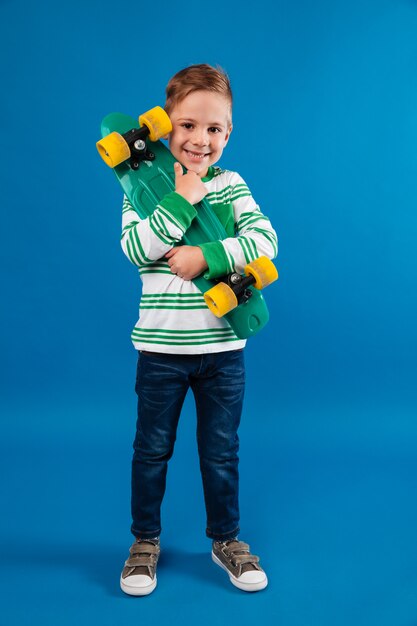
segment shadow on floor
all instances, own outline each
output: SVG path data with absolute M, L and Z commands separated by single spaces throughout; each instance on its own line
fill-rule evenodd
M 59 571 L 77 571 L 94 584 L 102 588 L 106 594 L 115 597 L 128 597 L 119 588 L 119 578 L 124 562 L 128 555 L 128 546 L 119 546 L 112 544 L 82 544 L 66 543 L 64 539 L 58 543 L 47 543 L 43 544 L 29 540 L 25 540 L 16 545 L 9 543 L 0 547 L 0 568 L 7 573 L 12 568 L 21 567 L 21 564 L 39 571 L 50 568 L 56 576 Z M 210 551 L 200 552 L 190 552 L 170 547 L 162 547 L 158 568 L 158 579 L 161 580 L 190 579 L 195 583 L 201 582 L 213 586 L 229 589 L 232 593 L 236 592 L 227 579 L 227 575 L 218 568 L 212 561 Z

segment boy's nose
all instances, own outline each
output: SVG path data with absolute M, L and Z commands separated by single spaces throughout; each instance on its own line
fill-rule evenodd
M 203 146 L 208 144 L 208 135 L 206 132 L 202 131 L 196 131 L 193 137 L 193 143 L 196 145 Z

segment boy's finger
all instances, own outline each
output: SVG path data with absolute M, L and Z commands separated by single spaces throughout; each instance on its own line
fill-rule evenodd
M 170 258 L 175 255 L 178 250 L 179 249 L 174 247 L 167 253 L 165 255 L 166 258 Z
M 177 178 L 182 176 L 183 174 L 182 168 L 180 163 L 179 162 L 175 162 L 174 165 L 174 169 L 175 177 Z

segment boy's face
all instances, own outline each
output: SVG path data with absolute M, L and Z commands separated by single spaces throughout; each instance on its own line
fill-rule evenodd
M 169 147 L 174 157 L 187 169 L 194 171 L 201 177 L 207 176 L 209 166 L 217 162 L 220 158 L 229 138 L 232 128 L 230 121 L 230 104 L 223 95 L 203 90 L 191 93 L 181 101 L 171 110 L 170 115 L 173 129 L 169 136 Z

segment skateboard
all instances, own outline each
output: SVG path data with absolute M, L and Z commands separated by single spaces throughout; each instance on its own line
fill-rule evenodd
M 99 153 L 104 162 L 113 170 L 127 197 L 142 220 L 153 213 L 157 204 L 167 193 L 175 191 L 174 158 L 170 151 L 160 140 L 172 130 L 170 119 L 161 107 L 155 107 L 139 117 L 138 121 L 131 117 L 120 113 L 111 113 L 104 118 L 101 124 L 101 138 L 96 145 Z M 278 273 L 273 263 L 266 257 L 261 257 L 247 265 L 244 269 L 245 274 L 232 273 L 215 280 L 208 280 L 201 275 L 193 279 L 194 283 L 203 294 L 208 307 L 216 317 L 224 317 L 239 339 L 247 339 L 261 330 L 269 320 L 269 313 L 261 290 L 278 278 Z M 225 239 L 228 235 L 207 200 L 204 199 L 196 205 L 197 214 L 180 243 L 193 246 L 208 242 Z

